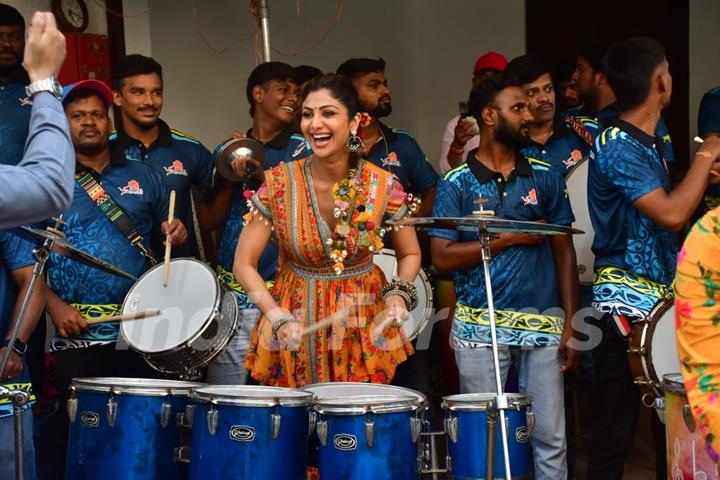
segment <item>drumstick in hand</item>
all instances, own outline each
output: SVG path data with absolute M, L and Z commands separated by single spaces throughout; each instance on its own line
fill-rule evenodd
M 316 331 L 324 329 L 332 325 L 337 322 L 344 320 L 346 318 L 350 311 L 349 307 L 344 307 L 329 317 L 318 322 L 304 329 L 301 334 L 302 336 L 306 336 Z
M 170 271 L 171 242 L 166 239 L 164 260 L 163 279 L 163 286 L 167 287 Z M 175 198 L 176 196 L 175 190 L 171 190 L 170 195 L 169 205 L 168 224 L 172 223 L 174 219 Z
M 380 336 L 385 329 L 393 324 L 396 320 L 396 316 L 393 314 L 388 314 L 384 320 L 376 327 L 372 336 L 376 337 Z
M 115 315 L 103 317 L 97 317 L 86 319 L 86 324 L 94 324 L 99 323 L 121 321 L 126 320 L 139 319 L 156 316 L 160 315 L 160 309 L 150 309 L 152 310 L 147 310 L 131 313 Z

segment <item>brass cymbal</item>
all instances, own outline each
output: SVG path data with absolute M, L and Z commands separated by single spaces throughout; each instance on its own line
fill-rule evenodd
M 221 146 L 215 159 L 215 163 L 218 173 L 224 178 L 233 182 L 241 182 L 258 170 L 263 168 L 265 157 L 265 152 L 261 143 L 251 138 L 234 138 L 227 141 Z M 245 175 L 241 176 L 237 175 L 231 166 L 231 162 L 236 159 L 241 159 L 245 160 Z

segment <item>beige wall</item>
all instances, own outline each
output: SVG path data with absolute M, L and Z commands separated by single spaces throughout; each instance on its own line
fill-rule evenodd
M 89 13 L 89 22 L 87 30 L 88 33 L 103 34 L 107 35 L 107 22 L 104 5 L 104 0 L 92 0 L 86 2 Z M 13 6 L 18 9 L 25 18 L 26 22 L 29 23 L 33 12 L 39 10 L 50 11 L 51 0 L 3 0 L 3 2 Z

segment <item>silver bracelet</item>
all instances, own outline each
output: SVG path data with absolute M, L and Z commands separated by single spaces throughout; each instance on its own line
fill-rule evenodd
M 284 325 L 289 322 L 296 322 L 298 321 L 290 312 L 286 312 L 282 314 L 271 320 L 272 330 L 272 336 L 277 339 L 277 333 L 280 328 Z

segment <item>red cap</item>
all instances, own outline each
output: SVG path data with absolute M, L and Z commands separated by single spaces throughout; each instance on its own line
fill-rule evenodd
M 504 55 L 494 51 L 490 51 L 478 58 L 475 63 L 473 71 L 473 74 L 476 74 L 482 70 L 489 69 L 497 70 L 499 72 L 503 72 L 507 66 L 508 61 Z
M 63 101 L 73 92 L 82 89 L 88 89 L 97 93 L 104 101 L 109 108 L 113 103 L 113 95 L 111 89 L 106 84 L 101 81 L 93 79 L 89 79 L 87 80 L 82 80 L 67 86 L 63 90 Z

